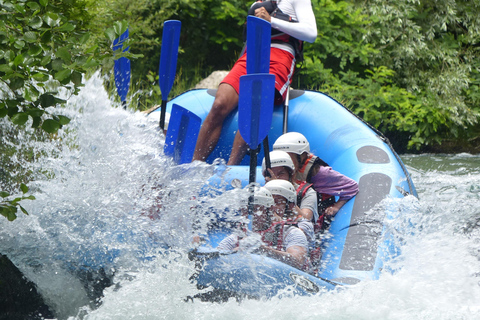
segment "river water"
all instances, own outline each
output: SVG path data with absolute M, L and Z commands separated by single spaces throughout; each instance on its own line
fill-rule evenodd
M 412 177 L 420 198 L 408 197 L 401 204 L 413 208 L 409 231 L 399 236 L 403 239 L 402 255 L 394 261 L 396 274 L 384 273 L 379 280 L 363 282 L 346 290 L 328 292 L 317 296 L 276 298 L 266 301 L 231 301 L 221 304 L 184 300 L 199 291 L 188 279 L 194 271 L 194 265 L 186 256 L 193 231 L 190 223 L 203 182 L 215 172 L 215 167 L 204 164 L 174 166 L 171 160 L 162 155 L 163 139 L 157 128 L 158 124 L 141 114 L 122 110 L 112 103 L 103 89 L 101 79 L 96 76 L 89 80 L 79 96 L 70 98 L 67 107 L 58 111 L 72 119 L 71 123 L 59 132 L 54 141 L 41 141 L 30 130 L 15 137 L 15 144 L 24 149 L 30 148 L 36 156 L 34 162 L 27 161 L 20 155 L 12 157 L 11 161 L 34 178 L 29 187 L 38 200 L 22 202 L 31 215 L 20 215 L 13 223 L 0 218 L 0 252 L 7 255 L 38 288 L 59 319 L 360 319 L 479 319 L 480 310 L 480 156 L 467 154 L 451 155 L 401 155 Z M 205 198 L 201 209 L 223 209 L 229 202 Z M 113 284 L 105 289 L 101 299 L 93 302 L 103 287 L 95 287 L 95 277 L 112 279 Z M 0 124 L 8 132 L 10 124 L 1 119 Z M 5 136 L 1 143 L 12 143 Z

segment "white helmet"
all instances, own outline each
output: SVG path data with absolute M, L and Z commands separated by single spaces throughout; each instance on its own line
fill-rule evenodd
M 276 179 L 270 181 L 265 184 L 265 188 L 270 191 L 272 195 L 280 195 L 286 198 L 288 202 L 292 202 L 296 204 L 296 200 L 297 196 L 296 191 L 293 185 L 288 181 L 280 179 Z
M 295 169 L 295 167 L 292 161 L 290 156 L 284 151 L 279 150 L 275 150 L 269 153 L 271 166 L 272 168 L 285 166 L 292 170 L 292 173 Z M 262 162 L 262 174 L 265 175 L 266 168 L 265 157 Z
M 254 189 L 253 201 L 253 205 L 262 205 L 266 207 L 270 207 L 274 205 L 274 200 L 272 195 L 270 191 L 264 187 L 255 186 Z M 241 205 L 245 206 L 246 205 L 248 204 L 248 201 L 250 194 L 249 190 L 250 186 L 246 186 L 244 190 L 246 191 L 244 197 L 241 201 Z
M 273 150 L 283 150 L 283 151 L 295 153 L 300 155 L 305 152 L 310 152 L 310 148 L 309 143 L 305 136 L 300 133 L 296 132 L 290 132 L 282 135 L 277 139 L 273 145 Z

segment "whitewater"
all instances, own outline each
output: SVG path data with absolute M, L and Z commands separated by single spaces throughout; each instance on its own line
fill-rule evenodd
M 25 159 L 20 153 L 12 158 L 13 176 L 28 172 L 31 180 L 28 187 L 37 200 L 21 202 L 30 215 L 20 214 L 14 222 L 0 219 L 0 250 L 34 283 L 58 319 L 253 319 L 428 319 L 479 319 L 480 310 L 480 156 L 468 154 L 450 155 L 400 155 L 413 179 L 420 198 L 406 197 L 401 205 L 416 210 L 410 219 L 411 227 L 398 236 L 402 241 L 402 255 L 391 262 L 395 273 L 383 272 L 378 280 L 363 282 L 354 286 L 307 297 L 290 296 L 287 290 L 282 296 L 268 300 L 231 300 L 221 304 L 188 299 L 200 291 L 190 278 L 195 271 L 195 264 L 188 259 L 187 251 L 192 248 L 192 236 L 201 231 L 191 226 L 194 219 L 198 227 L 214 217 L 207 212 L 221 211 L 230 205 L 229 199 L 220 200 L 202 195 L 202 187 L 207 179 L 225 169 L 221 162 L 214 165 L 196 163 L 178 166 L 163 154 L 164 137 L 158 128 L 158 120 L 141 113 L 123 109 L 109 97 L 104 89 L 101 77 L 97 74 L 86 82 L 79 96 L 70 97 L 66 107 L 51 110 L 71 118 L 71 123 L 63 127 L 53 139 L 41 139 L 29 128 L 11 137 L 2 137 L 2 143 L 13 144 L 21 150 L 31 150 L 35 156 L 33 161 Z M 11 124 L 3 118 L 0 123 L 5 132 L 16 132 Z M 101 278 L 110 281 L 109 286 L 100 286 Z

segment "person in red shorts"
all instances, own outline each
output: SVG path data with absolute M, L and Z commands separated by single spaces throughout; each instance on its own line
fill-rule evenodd
M 281 0 L 277 2 L 272 1 L 258 2 L 254 3 L 250 9 L 249 14 L 271 22 L 272 29 L 270 64 L 270 73 L 275 75 L 275 104 L 280 104 L 284 101 L 288 87 L 291 82 L 296 60 L 301 53 L 303 41 L 314 42 L 317 36 L 317 27 L 310 0 Z M 201 127 L 192 161 L 199 160 L 204 161 L 214 149 L 219 139 L 225 118 L 237 107 L 239 96 L 239 81 L 241 76 L 246 74 L 246 52 L 237 61 L 229 73 L 219 85 L 212 107 Z M 230 157 L 227 164 L 232 165 L 239 164 L 249 148 L 237 130 Z

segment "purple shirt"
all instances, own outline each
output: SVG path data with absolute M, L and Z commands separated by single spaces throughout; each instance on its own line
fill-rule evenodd
M 354 197 L 358 192 L 358 184 L 354 180 L 349 178 L 342 174 L 334 170 L 330 167 L 320 166 L 317 174 L 311 179 L 313 184 L 314 189 L 318 192 L 328 194 L 339 197 L 339 201 L 347 201 Z

